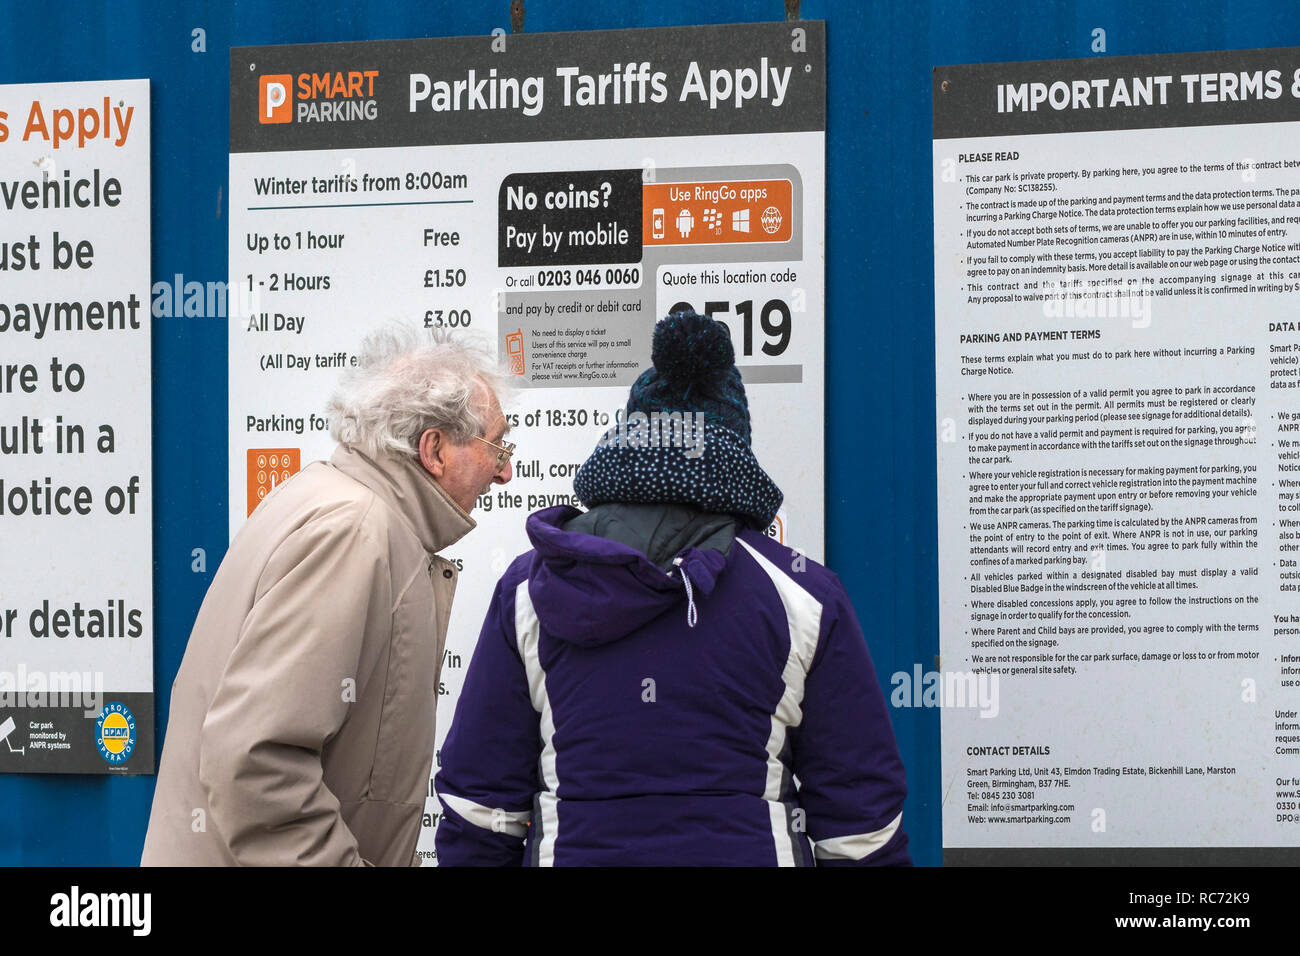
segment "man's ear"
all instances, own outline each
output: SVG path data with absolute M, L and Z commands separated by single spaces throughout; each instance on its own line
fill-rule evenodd
M 438 429 L 425 429 L 421 436 L 419 448 L 419 456 L 422 465 L 434 478 L 440 480 L 444 475 L 447 463 L 445 452 L 448 443 L 445 434 Z

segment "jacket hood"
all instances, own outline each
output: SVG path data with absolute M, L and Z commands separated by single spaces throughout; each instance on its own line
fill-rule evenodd
M 372 459 L 350 445 L 339 445 L 330 460 L 330 464 L 367 487 L 385 502 L 411 529 L 428 553 L 434 554 L 456 542 L 476 526 L 476 522 L 446 494 L 416 460 L 387 455 Z
M 577 645 L 596 646 L 619 640 L 672 609 L 687 619 L 689 606 L 710 594 L 726 566 L 734 533 L 707 521 L 682 524 L 670 512 L 665 523 L 662 509 L 681 506 L 641 506 L 645 512 L 631 513 L 625 505 L 604 505 L 596 519 L 570 506 L 559 506 L 532 513 L 525 526 L 536 555 L 530 573 L 529 594 L 542 627 L 558 638 Z M 636 540 L 636 527 L 648 529 L 644 542 L 650 552 L 666 556 L 667 571 L 626 541 Z M 606 531 L 609 523 L 600 516 L 622 525 L 619 541 L 574 528 Z

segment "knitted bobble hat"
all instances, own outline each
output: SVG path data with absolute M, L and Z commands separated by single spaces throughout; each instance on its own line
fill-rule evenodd
M 760 530 L 772 524 L 783 497 L 780 491 L 756 461 L 751 448 L 751 426 L 746 395 L 726 326 L 688 310 L 671 314 L 656 325 L 652 345 L 652 367 L 643 371 L 631 388 L 623 419 L 606 431 L 574 480 L 575 493 L 586 507 L 609 502 L 649 503 L 668 502 L 692 504 L 706 511 L 733 514 Z
M 631 387 L 627 411 L 698 411 L 704 413 L 706 420 L 731 430 L 749 447 L 751 443 L 751 428 L 747 400 L 740 373 L 734 364 L 734 351 L 728 331 L 721 323 L 690 311 L 672 313 L 656 326 L 652 344 L 652 368 L 645 370 Z

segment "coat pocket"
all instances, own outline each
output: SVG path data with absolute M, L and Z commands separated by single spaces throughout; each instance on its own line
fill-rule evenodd
M 438 673 L 443 641 L 435 625 L 434 594 L 421 575 L 409 588 L 394 613 L 383 699 L 369 795 L 371 799 L 401 803 L 423 802 L 428 790 L 428 780 L 434 752 L 436 707 L 438 696 Z

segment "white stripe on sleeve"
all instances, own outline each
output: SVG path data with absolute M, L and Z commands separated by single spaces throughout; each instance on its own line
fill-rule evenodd
M 539 729 L 543 746 L 540 758 L 540 769 L 546 790 L 540 795 L 541 825 L 542 836 L 536 852 L 539 866 L 553 866 L 555 844 L 558 822 L 558 777 L 556 773 L 556 753 L 553 740 L 555 730 L 552 710 L 546 688 L 544 671 L 539 658 L 540 625 L 528 589 L 528 580 L 524 579 L 516 588 L 515 603 L 515 625 L 518 650 L 526 671 L 532 705 L 539 715 Z
M 782 602 L 786 614 L 790 645 L 782 676 L 784 691 L 771 718 L 771 727 L 767 745 L 767 774 L 764 798 L 770 802 L 769 809 L 778 861 L 781 865 L 794 865 L 796 850 L 788 826 L 781 787 L 786 768 L 780 757 L 790 727 L 798 726 L 802 720 L 802 703 L 807 675 L 817 650 L 822 610 L 821 604 L 773 563 L 742 539 L 737 538 L 771 580 Z
M 814 849 L 815 857 L 819 859 L 842 859 L 860 861 L 887 844 L 901 825 L 902 812 L 881 830 L 865 833 L 848 835 L 816 841 Z
M 527 835 L 527 824 L 531 819 L 531 811 L 509 811 L 499 808 L 489 808 L 463 797 L 448 793 L 438 792 L 438 799 L 446 807 L 470 823 L 480 828 L 506 834 L 522 839 Z

